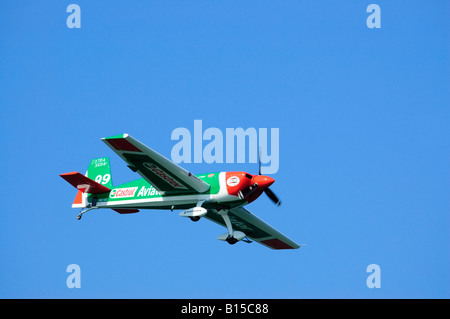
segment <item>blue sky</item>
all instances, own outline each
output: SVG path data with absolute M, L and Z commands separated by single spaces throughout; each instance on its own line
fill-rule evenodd
M 81 29 L 69 29 L 66 25 L 68 1 L 1 1 L 0 6 L 0 102 L 2 110 L 0 190 L 3 195 L 0 228 L 0 298 L 449 298 L 449 149 L 449 73 L 449 3 L 445 1 L 376 1 L 381 9 L 381 29 L 369 29 L 366 24 L 368 1 L 138 1 L 76 1 L 81 9 Z M 111 159 L 113 183 L 120 184 L 138 177 L 99 138 L 127 132 L 168 158 L 175 143 L 169 136 L 178 126 L 192 130 L 196 119 L 202 120 L 203 128 L 280 128 L 280 164 L 272 189 L 284 202 L 278 209 L 264 195 L 246 208 L 305 247 L 294 251 L 273 251 L 259 245 L 241 243 L 231 246 L 216 239 L 225 229 L 204 219 L 195 224 L 168 211 L 150 211 L 124 216 L 111 211 L 93 211 L 77 221 L 78 210 L 70 207 L 76 192 L 58 174 L 73 171 L 85 172 L 91 159 L 107 155 Z M 241 170 L 257 173 L 256 164 L 190 164 L 182 165 L 194 173 Z M 66 284 L 68 264 L 78 264 L 81 269 L 81 288 L 68 289 Z M 368 289 L 366 266 L 377 263 L 381 270 L 381 288 Z

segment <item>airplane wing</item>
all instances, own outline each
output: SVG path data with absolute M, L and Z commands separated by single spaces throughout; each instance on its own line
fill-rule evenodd
M 243 207 L 239 207 L 237 208 L 233 208 L 228 211 L 228 215 L 232 224 L 234 230 L 240 231 L 246 234 L 248 238 L 252 239 L 254 241 L 273 249 L 296 249 L 300 247 L 299 245 L 285 236 L 262 220 L 251 213 Z M 205 217 L 225 227 L 226 226 L 222 217 L 215 212 L 208 211 L 207 215 Z
M 127 134 L 125 134 L 101 139 L 106 144 L 127 163 L 129 168 L 141 176 L 162 194 L 203 193 L 209 190 L 210 185 L 189 172 Z

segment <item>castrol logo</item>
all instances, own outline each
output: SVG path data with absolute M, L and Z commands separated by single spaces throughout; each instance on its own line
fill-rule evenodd
M 138 187 L 131 187 L 129 188 L 117 188 L 112 190 L 109 197 L 112 198 L 127 198 L 134 197 L 136 191 Z

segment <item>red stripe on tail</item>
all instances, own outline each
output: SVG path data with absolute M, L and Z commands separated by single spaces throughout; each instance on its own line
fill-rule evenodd
M 96 194 L 108 192 L 111 190 L 104 186 L 85 176 L 78 172 L 71 172 L 69 173 L 61 174 L 59 175 L 73 186 L 82 192 Z

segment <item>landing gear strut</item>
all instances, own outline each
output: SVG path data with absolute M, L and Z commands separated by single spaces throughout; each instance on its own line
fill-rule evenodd
M 83 214 L 89 211 L 94 209 L 98 209 L 100 207 L 95 206 L 93 207 L 91 207 L 81 211 L 79 215 L 77 215 L 77 220 L 80 220 L 82 216 L 82 214 Z
M 232 225 L 230 218 L 228 214 L 227 210 L 223 209 L 218 211 L 218 214 L 221 215 L 224 221 L 228 231 L 228 234 L 223 235 L 219 236 L 218 239 L 227 241 L 230 245 L 234 245 L 235 244 L 246 236 L 243 232 L 239 231 L 234 231 Z M 225 235 L 228 237 L 224 238 Z
M 98 198 L 95 196 L 94 198 L 93 196 L 92 204 L 87 206 L 89 207 L 83 211 L 82 209 L 79 215 L 77 215 L 77 220 L 80 220 L 82 216 L 82 214 L 86 213 L 86 212 L 94 209 L 98 209 L 99 207 L 96 206 L 97 202 L 98 202 Z

